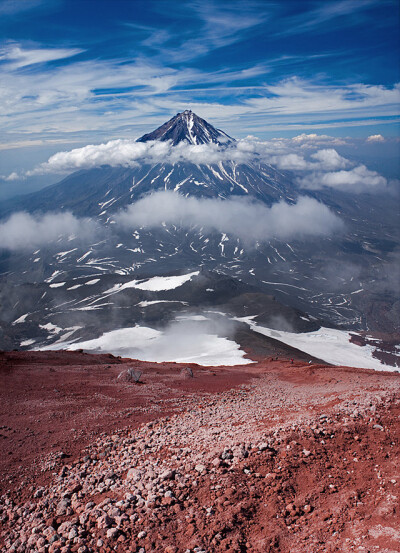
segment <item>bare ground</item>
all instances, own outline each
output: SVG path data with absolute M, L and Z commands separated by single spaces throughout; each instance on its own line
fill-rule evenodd
M 10 352 L 0 354 L 0 488 L 1 551 L 52 553 L 126 552 L 280 552 L 284 553 L 351 552 L 400 552 L 399 482 L 400 478 L 399 446 L 399 375 L 296 361 L 263 359 L 254 365 L 215 368 L 192 365 L 193 379 L 183 365 L 172 363 L 151 363 L 73 352 Z M 137 385 L 116 377 L 130 366 L 143 373 Z

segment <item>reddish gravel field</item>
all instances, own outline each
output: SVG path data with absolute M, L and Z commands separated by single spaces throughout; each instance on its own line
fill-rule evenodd
M 388 553 L 400 551 L 399 463 L 400 435 L 399 373 L 386 373 L 286 360 L 260 360 L 257 364 L 238 367 L 203 367 L 170 363 L 149 363 L 79 352 L 4 352 L 0 354 L 0 522 L 0 551 L 51 553 L 127 552 L 142 553 L 260 552 L 305 553 L 329 552 Z M 130 367 L 142 373 L 138 383 L 125 381 L 126 372 Z

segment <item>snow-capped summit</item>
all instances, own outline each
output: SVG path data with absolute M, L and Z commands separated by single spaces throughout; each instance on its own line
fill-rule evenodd
M 260 161 L 238 163 L 234 160 L 215 161 L 215 157 L 204 155 L 201 163 L 180 160 L 176 162 L 167 161 L 158 163 L 144 162 L 131 167 L 119 166 L 115 167 L 106 165 L 78 171 L 65 178 L 61 182 L 19 199 L 0 203 L 0 218 L 8 215 L 17 210 L 25 210 L 31 213 L 47 210 L 69 209 L 77 216 L 98 216 L 107 221 L 111 214 L 147 195 L 160 190 L 170 190 L 185 196 L 216 198 L 227 198 L 233 196 L 245 196 L 264 202 L 269 205 L 284 198 L 292 201 L 296 194 L 286 176 Z M 237 141 L 191 111 L 187 110 L 176 115 L 157 129 L 139 138 L 138 142 L 159 141 L 171 141 L 173 146 L 188 144 L 192 146 L 213 145 L 223 147 Z
M 198 144 L 215 143 L 221 145 L 229 143 L 235 140 L 220 130 L 215 128 L 206 121 L 198 116 L 190 110 L 186 110 L 181 113 L 179 113 L 167 122 L 152 132 L 144 135 L 137 142 L 146 142 L 152 140 L 158 140 L 163 141 L 172 140 L 173 146 L 182 141 L 186 141 L 194 145 Z

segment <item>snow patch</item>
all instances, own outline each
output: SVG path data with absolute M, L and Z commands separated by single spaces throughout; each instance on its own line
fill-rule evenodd
M 20 346 L 25 347 L 25 346 L 29 346 L 35 343 L 35 340 L 31 339 L 27 339 L 29 340 L 25 340 L 21 342 L 20 341 Z
M 183 275 L 163 277 L 161 276 L 153 277 L 149 279 L 141 280 L 135 280 L 122 284 L 116 284 L 105 292 L 105 294 L 119 292 L 128 288 L 134 288 L 142 290 L 151 291 L 155 292 L 175 289 L 199 274 L 199 270 L 195 272 Z
M 60 273 L 61 275 L 61 271 L 57 270 L 55 270 L 49 278 L 45 279 L 45 282 L 49 283 L 53 281 Z
M 57 334 L 61 332 L 63 330 L 62 328 L 57 326 L 50 322 L 43 325 L 40 325 L 39 323 L 39 328 L 46 330 L 53 334 Z
M 21 316 L 12 323 L 12 325 L 15 325 L 20 323 L 24 323 L 26 319 L 29 315 L 31 313 L 27 313 Z
M 195 271 L 195 272 L 183 275 L 176 276 L 162 277 L 153 277 L 140 283 L 135 285 L 134 287 L 142 290 L 153 291 L 160 291 L 169 290 L 177 288 L 181 286 L 185 283 L 189 281 L 195 276 L 199 275 L 199 271 Z
M 172 340 L 170 331 L 164 332 L 148 327 L 137 326 L 114 330 L 103 334 L 99 338 L 72 344 L 64 343 L 62 347 L 71 350 L 81 349 L 94 352 L 107 352 L 124 357 L 129 357 L 145 361 L 166 362 L 195 363 L 206 366 L 214 366 L 227 365 L 232 366 L 252 363 L 252 361 L 243 357 L 245 353 L 240 350 L 240 346 L 232 340 L 209 334 L 199 334 L 195 340 L 188 340 L 184 333 L 179 340 L 179 333 L 175 333 Z M 56 348 L 53 344 L 45 349 L 56 349 L 60 347 L 59 341 Z
M 85 285 L 93 285 L 99 282 L 101 280 L 99 279 L 93 279 L 91 280 L 86 282 Z
M 278 340 L 288 345 L 296 348 L 333 365 L 372 369 L 380 371 L 387 371 L 398 370 L 398 367 L 383 364 L 372 355 L 376 348 L 370 345 L 360 346 L 349 341 L 352 333 L 346 331 L 322 327 L 316 331 L 304 333 L 294 333 L 271 329 L 260 326 L 249 319 L 247 322 L 252 330 L 264 335 Z
M 156 304 L 163 303 L 180 303 L 184 305 L 188 305 L 187 302 L 185 302 L 177 300 L 155 300 L 151 301 L 142 301 L 137 304 L 137 306 L 144 307 L 145 307 Z

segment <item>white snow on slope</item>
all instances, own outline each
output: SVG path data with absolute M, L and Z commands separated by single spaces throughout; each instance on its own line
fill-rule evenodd
M 35 343 L 35 340 L 33 339 L 29 339 L 27 340 L 21 341 L 20 344 L 21 347 L 26 347 L 31 345 Z
M 31 313 L 26 313 L 15 320 L 12 324 L 13 326 L 20 323 L 24 323 L 26 319 L 30 314 Z
M 93 285 L 99 282 L 101 280 L 97 278 L 98 279 L 93 279 L 86 282 L 85 285 Z
M 200 271 L 195 271 L 195 272 L 183 275 L 176 276 L 162 277 L 154 277 L 147 280 L 136 285 L 135 287 L 142 290 L 155 291 L 161 291 L 174 289 L 182 285 L 193 278 L 193 277 L 198 275 Z
M 60 333 L 63 329 L 62 328 L 57 326 L 50 322 L 49 323 L 43 324 L 44 325 L 39 324 L 39 328 L 50 331 L 49 332 L 49 333 L 56 334 Z
M 105 333 L 96 339 L 75 343 L 65 343 L 61 346 L 59 341 L 54 348 L 54 344 L 42 349 L 58 349 L 62 347 L 69 350 L 82 349 L 93 352 L 105 352 L 146 361 L 163 362 L 195 363 L 207 366 L 232 365 L 242 365 L 252 363 L 252 361 L 243 357 L 246 352 L 240 351 L 240 346 L 231 340 L 214 335 L 206 334 L 199 334 L 196 340 L 188 340 L 186 335 L 182 335 L 181 340 L 176 333 L 172 341 L 169 334 L 147 327 L 136 326 L 116 330 Z
M 162 277 L 164 276 L 158 276 L 143 280 L 135 280 L 122 284 L 118 284 L 104 293 L 116 293 L 128 288 L 135 288 L 148 291 L 153 291 L 155 292 L 175 289 L 199 274 L 199 270 L 195 272 L 183 275 Z
M 182 304 L 187 305 L 187 302 L 185 302 L 177 300 L 153 300 L 149 301 L 142 301 L 137 304 L 137 306 L 141 307 L 145 307 L 156 304 L 163 303 L 178 303 Z
M 45 279 L 44 283 L 45 282 L 49 283 L 53 281 L 60 273 L 61 275 L 61 271 L 57 270 L 55 270 L 49 278 Z
M 304 333 L 294 333 L 266 328 L 261 326 L 246 318 L 251 329 L 266 336 L 276 339 L 286 344 L 299 349 L 326 362 L 334 365 L 373 369 L 380 371 L 385 370 L 387 371 L 398 370 L 398 367 L 383 364 L 377 359 L 372 356 L 375 348 L 369 345 L 359 346 L 349 341 L 351 334 L 350 332 L 322 327 L 316 331 Z
M 63 344 L 65 344 L 68 339 L 78 330 L 83 327 L 79 326 L 68 327 L 62 330 L 66 332 L 58 338 L 59 339 L 50 346 L 52 347 L 46 347 L 40 349 L 63 349 Z

